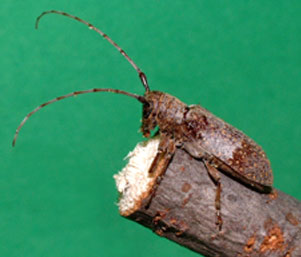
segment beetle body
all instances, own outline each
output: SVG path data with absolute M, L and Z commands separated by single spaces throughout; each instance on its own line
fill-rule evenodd
M 45 15 L 52 13 L 62 15 L 84 24 L 99 34 L 118 50 L 127 60 L 137 72 L 142 83 L 146 91 L 143 96 L 117 89 L 105 88 L 97 88 L 86 90 L 78 91 L 57 97 L 37 107 L 26 116 L 17 128 L 13 142 L 14 146 L 20 130 L 27 120 L 36 112 L 48 105 L 61 100 L 74 96 L 87 93 L 104 92 L 109 92 L 126 95 L 130 97 L 134 98 L 143 104 L 143 113 L 141 131 L 145 137 L 149 137 L 151 131 L 157 127 L 159 128 L 160 140 L 157 154 L 151 165 L 149 172 L 150 176 L 156 173 L 157 179 L 157 183 L 154 188 L 149 203 L 155 194 L 156 188 L 159 184 L 163 175 L 173 156 L 177 147 L 183 148 L 193 157 L 201 160 L 207 169 L 208 173 L 217 187 L 215 202 L 217 221 L 220 231 L 222 227 L 222 220 L 220 212 L 221 206 L 220 202 L 221 186 L 219 172 L 220 170 L 228 174 L 247 185 L 261 192 L 268 192 L 272 189 L 273 178 L 270 163 L 261 147 L 243 133 L 229 124 L 225 122 L 200 106 L 196 105 L 188 106 L 175 97 L 159 91 L 151 91 L 147 81 L 146 76 L 135 63 L 111 38 L 91 24 L 77 17 L 64 12 L 52 10 L 43 12 L 36 20 L 36 28 L 38 28 L 39 21 Z
M 145 94 L 147 102 L 143 108 L 143 116 L 142 131 L 145 136 L 149 135 L 150 130 L 158 126 L 161 134 L 166 134 L 172 137 L 178 147 L 184 148 L 192 157 L 201 159 L 205 158 L 223 171 L 229 174 L 244 183 L 262 192 L 269 192 L 272 186 L 273 178 L 270 163 L 261 147 L 242 132 L 211 113 L 202 107 L 197 105 L 188 106 L 175 97 L 165 93 L 157 91 L 150 91 Z

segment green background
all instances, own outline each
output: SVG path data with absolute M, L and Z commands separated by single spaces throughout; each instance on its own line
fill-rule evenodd
M 117 194 L 112 176 L 125 165 L 123 158 L 143 137 L 137 132 L 140 125 L 141 105 L 128 97 L 109 94 L 90 94 L 58 102 L 36 113 L 21 130 L 17 145 L 13 150 L 11 143 L 16 128 L 25 115 L 38 105 L 57 96 L 77 90 L 99 87 L 113 87 L 143 95 L 143 88 L 134 70 L 116 50 L 94 32 L 89 30 L 83 25 L 61 16 L 50 15 L 43 18 L 38 31 L 34 30 L 35 19 L 42 11 L 52 9 L 62 10 L 81 17 L 91 22 L 104 31 L 123 47 L 147 75 L 151 88 L 167 92 L 190 104 L 201 104 L 228 122 L 239 128 L 262 145 L 271 160 L 275 179 L 275 187 L 301 200 L 300 158 L 301 36 L 301 1 L 265 1 L 172 1 L 168 0 L 128 1 L 45 1 L 22 1 L 2 0 L 0 12 L 1 85 L 0 116 L 1 121 L 0 138 L 0 256 L 10 257 L 29 256 L 122 256 L 161 256 L 190 257 L 198 255 L 167 240 L 159 237 L 139 225 L 120 217 L 116 206 Z

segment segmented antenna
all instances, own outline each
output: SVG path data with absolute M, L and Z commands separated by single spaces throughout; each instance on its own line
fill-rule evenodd
M 148 84 L 146 76 L 141 70 L 129 56 L 127 55 L 125 51 L 118 46 L 110 37 L 94 26 L 90 23 L 87 22 L 78 17 L 71 15 L 67 13 L 55 10 L 49 10 L 51 11 L 46 11 L 41 14 L 36 20 L 36 24 L 35 25 L 36 29 L 38 29 L 39 22 L 41 18 L 45 15 L 52 13 L 62 15 L 70 18 L 80 22 L 84 24 L 90 28 L 91 29 L 95 31 L 103 37 L 119 51 L 127 60 L 133 67 L 137 72 L 142 83 L 146 91 L 149 91 L 150 89 L 148 85 Z
M 20 124 L 16 130 L 12 144 L 14 147 L 20 130 L 31 116 L 42 108 L 48 105 L 53 103 L 64 99 L 82 94 L 100 92 L 109 92 L 126 95 L 132 97 L 136 99 L 142 103 L 146 103 L 146 101 L 144 97 L 139 95 L 133 94 L 122 90 L 107 88 L 96 88 L 94 89 L 78 91 L 77 91 L 61 96 L 55 98 L 38 106 L 34 110 L 27 114 Z

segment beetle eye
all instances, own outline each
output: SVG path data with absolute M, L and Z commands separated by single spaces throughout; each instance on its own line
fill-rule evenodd
M 152 108 L 150 104 L 149 103 L 145 103 L 143 107 L 143 118 L 146 119 L 148 118 L 152 111 Z

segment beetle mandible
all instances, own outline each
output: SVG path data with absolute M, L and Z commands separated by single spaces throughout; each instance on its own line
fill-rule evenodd
M 159 174 L 159 177 L 163 175 L 177 148 L 182 148 L 188 152 L 192 157 L 200 160 L 204 163 L 209 175 L 217 187 L 216 191 L 215 204 L 217 220 L 217 224 L 220 230 L 222 229 L 222 220 L 220 211 L 221 207 L 220 201 L 221 187 L 219 170 L 229 175 L 245 185 L 263 193 L 267 193 L 271 191 L 273 182 L 273 176 L 269 161 L 261 147 L 246 135 L 234 127 L 214 115 L 199 105 L 194 105 L 188 106 L 175 97 L 159 91 L 151 91 L 148 84 L 146 76 L 128 55 L 109 37 L 100 30 L 91 24 L 77 17 L 61 11 L 51 10 L 42 13 L 36 20 L 36 28 L 38 28 L 39 21 L 44 15 L 52 13 L 62 15 L 78 21 L 86 25 L 106 39 L 111 44 L 124 56 L 137 72 L 146 91 L 143 96 L 138 95 L 117 89 L 105 88 L 98 88 L 87 90 L 73 92 L 69 94 L 58 97 L 40 105 L 28 114 L 19 125 L 16 131 L 13 141 L 13 147 L 15 144 L 20 130 L 30 116 L 42 108 L 52 103 L 63 99 L 81 94 L 99 92 L 109 92 L 126 95 L 136 99 L 143 104 L 143 113 L 141 131 L 144 137 L 150 137 L 150 132 L 158 127 L 158 132 L 160 135 L 160 141 L 157 154 L 150 167 L 149 174 Z

